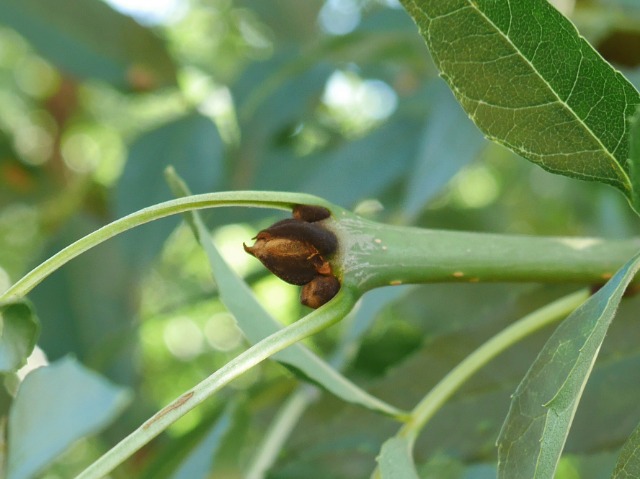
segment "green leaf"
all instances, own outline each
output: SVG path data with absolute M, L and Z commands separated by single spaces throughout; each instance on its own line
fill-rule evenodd
M 319 194 L 338 204 L 353 204 L 365 197 L 378 196 L 391 183 L 400 179 L 409 172 L 418 153 L 420 136 L 424 128 L 424 120 L 406 115 L 398 115 L 362 138 L 345 143 L 333 151 L 319 153 L 303 165 L 313 164 L 312 169 L 307 168 L 307 173 L 300 172 L 299 187 L 301 191 Z
M 46 353 L 51 362 L 71 353 L 85 364 L 122 385 L 135 385 L 139 378 L 139 371 L 135 366 L 138 348 L 137 337 L 133 334 L 136 314 L 135 303 L 132 298 L 136 291 L 134 274 L 129 261 L 124 255 L 119 243 L 113 241 L 84 253 L 77 259 L 55 273 L 51 281 L 45 281 L 29 295 L 39 313 L 42 329 L 39 345 Z M 102 226 L 95 218 L 81 214 L 77 214 L 49 240 L 49 246 L 44 256 L 50 256 L 78 238 L 97 230 Z
M 633 432 L 623 446 L 621 451 L 613 474 L 611 479 L 632 479 L 640 477 L 640 424 Z
M 0 21 L 18 31 L 46 58 L 64 70 L 81 78 L 90 77 L 98 78 L 122 89 L 146 90 L 176 83 L 176 69 L 161 40 L 150 31 L 137 23 L 132 19 L 109 8 L 105 3 L 92 0 L 58 0 L 53 2 L 34 0 L 5 0 L 0 3 Z
M 640 205 L 640 124 L 640 107 L 638 107 L 633 115 L 630 119 L 630 161 L 631 177 L 633 184 L 633 191 L 634 193 L 633 204 Z
M 231 427 L 235 408 L 232 406 L 227 408 L 206 434 L 185 459 L 171 476 L 171 479 L 205 479 L 210 476 L 210 471 L 214 468 L 215 457 L 221 446 Z
M 208 443 L 211 447 L 208 460 L 210 464 L 214 464 L 219 454 L 219 448 L 226 447 L 238 421 L 238 402 L 232 400 L 205 413 L 199 420 L 197 425 L 188 432 L 164 444 L 144 468 L 137 474 L 137 479 L 171 479 L 184 464 L 192 461 L 194 455 L 199 457 L 202 452 L 200 448 L 208 441 L 207 436 L 215 435 L 214 431 L 222 432 L 220 428 L 226 429 L 221 436 L 222 444 L 215 445 L 213 441 Z M 208 467 L 205 471 L 210 471 L 213 467 Z M 233 411 L 234 417 L 228 417 Z
M 218 287 L 221 300 L 235 317 L 238 324 L 248 340 L 254 345 L 282 328 L 281 324 L 270 315 L 259 303 L 248 286 L 226 263 L 211 240 L 209 232 L 197 213 L 191 212 L 186 215 L 196 237 L 205 251 Z M 370 395 L 350 381 L 303 345 L 296 344 L 274 355 L 274 359 L 290 366 L 342 399 L 392 416 L 403 414 L 399 410 Z M 185 195 L 186 191 L 183 182 L 169 170 L 167 176 L 176 194 Z
M 498 440 L 499 468 L 499 477 L 509 478 L 513 477 L 546 478 L 553 477 L 579 402 L 608 328 L 615 314 L 625 289 L 640 267 L 640 255 L 636 255 L 621 268 L 611 280 L 565 320 L 548 340 L 514 394 L 509 411 Z
M 48 366 L 37 369 L 27 375 L 19 388 L 9 416 L 8 455 L 7 479 L 25 479 L 33 477 L 74 442 L 105 427 L 128 404 L 129 396 L 125 390 L 110 383 L 71 358 L 66 358 Z
M 16 302 L 0 306 L 0 373 L 10 373 L 16 371 L 25 364 L 27 359 L 35 346 L 40 330 L 40 324 L 31 306 L 25 302 Z
M 183 174 L 196 194 L 215 190 L 219 186 L 222 175 L 222 142 L 217 129 L 211 119 L 197 112 L 193 112 L 185 116 L 169 122 L 138 137 L 131 146 L 126 165 L 116 191 L 116 215 L 122 216 L 151 205 L 162 202 L 170 193 L 163 176 L 166 167 L 172 165 Z M 165 240 L 178 222 L 177 217 L 167 220 L 159 221 L 129 233 L 122 240 L 133 265 L 142 269 L 160 251 Z
M 408 178 L 403 212 L 408 223 L 413 222 L 426 203 L 433 198 L 458 171 L 477 157 L 479 152 L 486 142 L 480 133 L 469 120 L 441 81 L 434 89 L 435 100 L 430 114 L 428 123 L 423 134 L 417 162 Z
M 578 33 L 574 26 L 545 0 L 498 1 L 494 0 L 402 0 L 426 41 L 437 66 L 467 113 L 488 137 L 549 171 L 571 177 L 608 183 L 619 189 L 631 200 L 633 196 L 628 162 L 629 148 L 629 131 L 627 119 L 640 103 L 640 95 L 628 81 L 608 64 Z
M 382 448 L 380 455 L 377 459 L 379 465 L 380 477 L 383 479 L 393 479 L 397 478 L 410 479 L 419 479 L 412 456 L 412 446 L 411 441 L 406 437 L 394 437 L 385 442 Z

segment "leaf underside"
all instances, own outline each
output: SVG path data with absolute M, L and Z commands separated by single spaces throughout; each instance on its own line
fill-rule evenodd
M 640 102 L 640 94 L 623 76 L 609 65 L 578 33 L 574 26 L 545 0 L 401 0 L 417 24 L 442 75 L 467 113 L 486 136 L 551 172 L 585 180 L 599 181 L 615 186 L 631 199 L 633 190 L 629 164 L 629 119 Z
M 499 474 L 500 478 L 525 477 L 539 479 L 553 477 L 572 423 L 577 407 L 601 346 L 624 292 L 640 267 L 640 255 L 636 255 L 622 267 L 610 281 L 567 318 L 563 322 L 549 339 L 532 365 L 514 394 L 509 411 L 498 440 Z
M 611 479 L 631 479 L 640 477 L 640 424 L 630 436 L 623 446 L 621 451 L 613 474 Z

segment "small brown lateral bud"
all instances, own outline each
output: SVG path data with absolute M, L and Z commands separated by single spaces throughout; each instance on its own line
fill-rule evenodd
M 323 267 L 323 261 L 318 252 L 314 247 L 306 243 L 286 238 L 268 237 L 259 233 L 253 246 L 243 245 L 246 252 L 257 258 L 274 274 L 290 284 L 303 285 L 312 280 L 318 273 L 317 269 Z
M 279 221 L 268 228 L 259 232 L 252 247 L 243 244 L 245 251 L 258 259 L 274 274 L 290 284 L 304 285 L 301 295 L 301 302 L 309 307 L 318 308 L 333 298 L 340 288 L 340 282 L 333 274 L 330 263 L 326 259 L 338 250 L 338 240 L 334 233 L 325 227 L 320 221 L 329 217 L 331 213 L 325 207 L 298 205 L 294 209 L 294 218 Z
M 293 209 L 292 214 L 295 219 L 301 220 L 307 222 L 314 222 L 322 220 L 330 217 L 331 213 L 328 209 L 320 206 L 308 205 L 296 205 Z
M 316 309 L 323 305 L 333 298 L 338 292 L 340 288 L 340 282 L 333 276 L 318 276 L 303 287 L 301 291 L 300 299 L 301 303 L 311 308 Z
M 333 233 L 319 224 L 309 223 L 295 219 L 286 219 L 277 222 L 265 230 L 261 231 L 257 238 L 262 234 L 266 234 L 270 237 L 286 238 L 291 240 L 308 243 L 314 246 L 322 255 L 329 255 L 334 253 L 337 248 L 337 238 Z
M 326 275 L 331 273 L 331 266 L 322 256 L 334 252 L 337 246 L 337 241 L 334 234 L 317 225 L 293 219 L 288 219 L 276 223 L 270 227 L 258 233 L 255 244 L 250 247 L 243 244 L 245 251 L 257 258 L 274 274 L 290 284 L 303 285 L 311 281 L 319 274 Z

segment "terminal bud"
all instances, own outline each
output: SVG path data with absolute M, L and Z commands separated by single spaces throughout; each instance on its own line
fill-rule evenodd
M 245 251 L 260 260 L 266 268 L 281 279 L 291 284 L 304 286 L 301 296 L 301 303 L 315 309 L 333 298 L 340 288 L 340 282 L 333 274 L 331 266 L 327 259 L 337 251 L 338 241 L 335 234 L 322 225 L 322 220 L 330 217 L 330 212 L 325 207 L 298 205 L 294 209 L 292 218 L 280 221 L 257 233 L 253 247 L 243 244 Z

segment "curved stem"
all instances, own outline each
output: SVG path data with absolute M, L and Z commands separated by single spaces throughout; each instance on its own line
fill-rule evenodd
M 282 209 L 290 209 L 297 204 L 312 204 L 332 207 L 324 200 L 315 196 L 298 193 L 247 191 L 238 191 L 195 195 L 165 202 L 140 210 L 111 223 L 82 238 L 68 246 L 33 269 L 0 296 L 0 304 L 19 298 L 24 296 L 49 275 L 72 259 L 99 244 L 123 232 L 148 222 L 168 216 L 193 210 L 215 207 L 230 206 L 247 206 Z
M 468 356 L 444 377 L 416 406 L 411 413 L 411 419 L 400 429 L 398 436 L 406 437 L 413 443 L 424 426 L 451 396 L 474 374 L 489 362 L 508 348 L 541 328 L 566 317 L 589 297 L 590 293 L 586 288 L 559 299 L 543 307 L 524 317 L 503 330 L 482 345 Z
M 182 416 L 219 390 L 231 381 L 272 355 L 332 325 L 344 317 L 354 306 L 357 297 L 347 288 L 342 288 L 336 297 L 326 305 L 287 327 L 275 333 L 256 344 L 232 360 L 196 386 L 180 396 L 149 419 L 80 474 L 76 479 L 98 479 L 106 475 Z
M 345 283 L 362 291 L 391 284 L 439 282 L 516 281 L 603 283 L 630 257 L 640 249 L 640 239 L 617 241 L 589 238 L 564 238 L 517 236 L 449 231 L 443 231 L 393 226 L 368 221 L 318 197 L 299 193 L 245 191 L 196 195 L 165 202 L 146 208 L 115 221 L 76 241 L 33 269 L 0 296 L 0 304 L 23 297 L 52 272 L 89 249 L 125 231 L 153 220 L 188 211 L 221 206 L 249 206 L 267 208 L 290 209 L 297 204 L 312 204 L 328 207 L 335 216 L 325 225 L 335 230 L 340 243 L 340 252 L 334 262 L 337 270 L 343 275 Z

